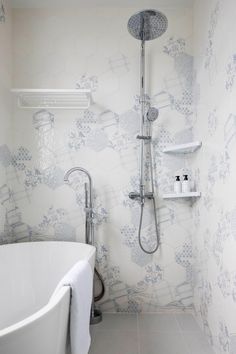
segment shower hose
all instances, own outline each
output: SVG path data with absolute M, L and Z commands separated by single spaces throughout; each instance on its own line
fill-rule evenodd
M 158 228 L 157 215 L 156 204 L 154 194 L 154 185 L 153 168 L 152 149 L 151 145 L 151 141 L 148 141 L 149 153 L 149 157 L 150 161 L 149 166 L 150 170 L 151 188 L 153 206 L 154 220 L 155 225 L 156 243 L 155 247 L 151 250 L 148 250 L 143 246 L 141 233 L 142 231 L 143 217 L 145 201 L 143 203 L 141 202 L 140 222 L 139 223 L 138 237 L 139 245 L 143 252 L 147 254 L 151 254 L 155 253 L 158 249 L 160 244 L 160 237 Z M 151 125 L 149 126 L 150 132 L 150 137 L 151 135 Z
M 104 296 L 105 292 L 105 287 L 103 279 L 99 272 L 98 272 L 96 268 L 95 269 L 95 274 L 97 277 L 101 285 L 101 290 L 99 294 L 94 297 L 94 301 L 97 302 L 101 300 Z
M 156 252 L 158 250 L 160 243 L 158 227 L 156 213 L 156 205 L 154 197 L 152 200 L 153 202 L 154 217 L 155 227 L 156 239 L 156 243 L 155 247 L 151 250 L 150 251 L 144 248 L 143 244 L 142 243 L 142 239 L 141 235 L 143 218 L 144 204 L 141 204 L 140 221 L 139 223 L 138 238 L 140 248 L 146 253 L 148 254 L 152 254 Z

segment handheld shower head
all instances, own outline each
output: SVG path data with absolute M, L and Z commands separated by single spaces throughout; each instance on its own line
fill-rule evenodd
M 148 109 L 147 116 L 148 121 L 153 122 L 157 119 L 159 115 L 159 111 L 158 109 L 154 107 L 151 107 Z

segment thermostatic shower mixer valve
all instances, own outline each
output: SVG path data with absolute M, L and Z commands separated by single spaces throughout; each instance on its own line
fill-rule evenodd
M 149 199 L 153 199 L 154 197 L 154 196 L 153 192 L 142 193 L 142 196 L 141 193 L 135 192 L 130 192 L 129 194 L 129 198 L 133 200 L 138 199 L 145 198 Z M 143 191 L 143 188 L 142 189 Z
M 146 136 L 142 135 L 141 137 L 141 135 L 137 135 L 137 137 L 136 138 L 140 140 L 151 140 L 151 136 Z

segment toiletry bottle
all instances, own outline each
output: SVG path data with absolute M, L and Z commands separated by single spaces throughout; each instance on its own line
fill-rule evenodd
M 188 177 L 188 175 L 183 175 L 182 188 L 182 193 L 186 193 L 190 192 L 190 183 Z
M 181 186 L 180 176 L 175 176 L 174 188 L 174 192 L 177 194 L 181 193 L 182 191 L 182 184 Z

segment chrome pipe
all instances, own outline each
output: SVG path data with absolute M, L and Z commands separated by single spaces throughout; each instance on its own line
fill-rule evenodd
M 89 244 L 94 246 L 94 236 L 93 211 L 93 185 L 92 178 L 90 174 L 85 168 L 81 167 L 74 167 L 69 170 L 66 173 L 64 177 L 64 182 L 69 182 L 69 178 L 71 174 L 78 171 L 81 172 L 85 173 L 88 178 L 89 182 L 89 200 L 88 207 L 86 210 L 86 222 L 87 228 L 85 231 L 85 238 L 86 240 Z
M 76 167 L 69 169 L 66 173 L 64 177 L 64 182 L 69 182 L 69 178 L 71 174 L 77 171 L 79 171 L 85 173 L 88 178 L 89 182 L 89 207 L 92 208 L 93 206 L 93 185 L 91 176 L 87 170 L 81 167 Z
M 140 97 L 141 111 L 140 130 L 140 134 L 139 136 L 143 137 L 144 135 L 145 112 L 145 42 L 143 39 L 141 42 L 141 46 L 140 67 Z M 140 139 L 140 201 L 143 206 L 145 202 L 145 194 L 144 173 L 144 139 Z
M 84 184 L 85 192 L 85 212 L 86 216 L 85 221 L 85 241 L 88 245 L 89 244 L 91 243 L 90 236 L 90 229 L 89 214 L 88 209 L 89 211 L 89 196 L 88 183 L 86 183 Z
M 85 211 L 86 215 L 85 230 L 85 241 L 86 243 L 94 246 L 95 242 L 94 241 L 94 224 L 93 219 L 94 215 L 93 206 L 93 185 L 91 176 L 87 170 L 81 167 L 75 167 L 70 169 L 66 172 L 66 173 L 64 177 L 64 182 L 69 182 L 69 178 L 72 173 L 77 172 L 82 172 L 87 176 L 89 183 L 85 183 L 84 185 L 85 191 Z M 102 314 L 100 310 L 96 309 L 95 304 L 95 294 L 94 283 L 93 285 L 93 298 L 91 306 L 90 324 L 96 324 L 102 321 Z
M 160 243 L 160 237 L 158 227 L 157 214 L 155 198 L 154 193 L 155 192 L 154 187 L 153 164 L 152 161 L 152 149 L 151 145 L 152 137 L 151 125 L 153 121 L 157 118 L 158 112 L 149 112 L 154 114 L 154 118 L 150 116 L 148 122 L 148 126 L 145 126 L 146 120 L 146 110 L 145 87 L 145 42 L 143 39 L 141 42 L 140 73 L 140 98 L 141 110 L 140 129 L 140 133 L 137 137 L 140 141 L 140 192 L 133 192 L 129 193 L 129 198 L 135 200 L 139 200 L 140 204 L 140 217 L 138 231 L 138 239 L 140 247 L 144 252 L 148 254 L 152 254 L 156 252 L 159 247 Z M 154 248 L 150 251 L 144 248 L 141 235 L 142 231 L 143 217 L 145 203 L 146 199 L 152 200 L 153 208 L 155 229 L 156 239 L 156 244 Z M 149 167 L 150 171 L 151 187 L 151 191 L 146 193 L 145 191 L 144 164 L 144 154 L 145 142 L 147 143 L 149 151 L 150 160 Z
M 139 12 L 131 16 L 128 22 L 128 30 L 133 37 L 141 41 L 140 70 L 140 100 L 141 110 L 140 129 L 140 133 L 137 137 L 140 141 L 140 183 L 140 192 L 131 192 L 128 196 L 132 199 L 138 199 L 140 202 L 141 210 L 139 228 L 139 243 L 142 250 L 147 253 L 150 254 L 154 253 L 158 248 L 160 243 L 160 236 L 158 230 L 158 228 L 154 190 L 152 155 L 150 158 L 151 180 L 151 192 L 145 193 L 144 162 L 144 156 L 145 140 L 149 147 L 150 156 L 152 151 L 151 144 L 151 127 L 145 127 L 145 133 L 144 128 L 146 122 L 145 117 L 146 116 L 145 112 L 146 108 L 145 101 L 145 42 L 160 37 L 167 29 L 168 21 L 165 15 L 158 11 L 147 9 Z M 141 236 L 145 198 L 152 199 L 155 222 L 156 236 L 157 241 L 156 246 L 152 251 L 145 250 L 142 245 Z M 147 120 L 150 122 L 154 122 L 158 116 L 158 110 L 154 107 L 149 107 L 147 115 Z
M 87 198 L 88 200 L 84 202 L 86 203 L 85 207 L 86 215 L 86 222 L 85 237 L 86 243 L 88 243 L 94 246 L 94 227 L 93 218 L 94 214 L 93 209 L 93 185 L 91 176 L 87 170 L 81 167 L 74 167 L 67 171 L 64 177 L 64 182 L 69 182 L 69 178 L 72 173 L 79 171 L 79 172 L 83 172 L 87 177 L 89 181 L 89 194 L 89 199 L 87 194 L 87 197 L 85 193 L 85 198 Z M 85 188 L 87 188 L 86 185 Z

